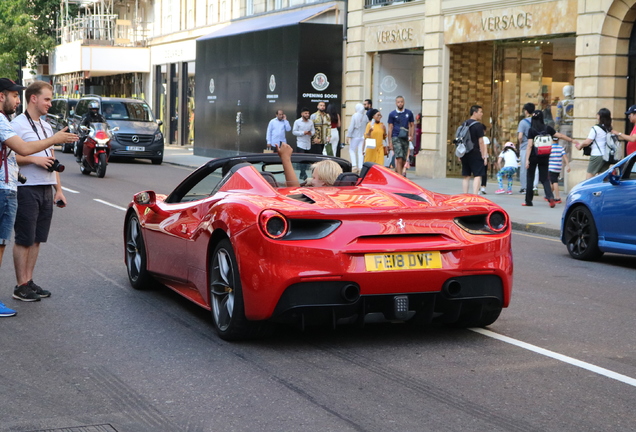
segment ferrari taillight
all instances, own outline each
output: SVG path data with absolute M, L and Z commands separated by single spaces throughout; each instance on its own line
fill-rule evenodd
M 494 210 L 487 214 L 483 214 L 463 216 L 455 218 L 454 221 L 457 225 L 469 233 L 477 235 L 490 234 L 499 234 L 505 232 L 509 227 L 509 220 L 507 214 L 500 210 Z
M 499 211 L 493 211 L 488 215 L 487 220 L 488 227 L 494 232 L 498 233 L 504 231 L 507 226 L 507 220 L 506 216 L 503 212 Z
M 265 210 L 260 214 L 259 221 L 262 231 L 269 237 L 273 239 L 279 239 L 287 234 L 289 226 L 287 219 L 283 215 L 276 211 L 272 210 Z

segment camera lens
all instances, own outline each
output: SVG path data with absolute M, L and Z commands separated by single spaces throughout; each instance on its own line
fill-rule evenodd
M 49 172 L 55 172 L 53 171 L 62 172 L 65 170 L 65 166 L 58 161 L 60 160 L 55 159 L 53 162 L 53 163 L 48 169 Z

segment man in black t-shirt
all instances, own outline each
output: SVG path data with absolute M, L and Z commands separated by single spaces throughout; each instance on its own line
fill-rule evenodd
M 484 127 L 480 125 L 476 125 L 469 129 L 473 144 L 473 149 L 465 154 L 461 159 L 463 182 L 463 193 L 469 193 L 469 187 L 471 175 L 474 176 L 473 181 L 473 194 L 478 194 L 481 183 L 481 177 L 484 173 L 488 159 L 486 147 L 483 139 L 484 135 Z M 483 109 L 480 105 L 475 105 L 470 108 L 470 117 L 464 124 L 470 125 L 476 122 L 481 122 L 483 115 Z

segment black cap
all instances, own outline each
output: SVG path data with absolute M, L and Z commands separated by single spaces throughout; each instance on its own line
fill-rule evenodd
M 7 78 L 0 78 L 0 91 L 21 91 L 26 89 L 26 87 L 17 84 L 13 81 Z
M 628 115 L 632 113 L 636 113 L 636 105 L 632 105 L 625 113 L 625 115 Z

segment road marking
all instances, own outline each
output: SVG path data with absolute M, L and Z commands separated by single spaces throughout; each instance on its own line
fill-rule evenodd
M 536 222 L 532 223 L 533 222 L 525 224 L 528 225 L 538 225 L 547 224 L 544 222 Z
M 62 191 L 63 190 L 67 192 L 77 194 L 81 192 L 70 189 L 66 187 L 62 187 Z
M 632 386 L 636 387 L 636 379 L 626 376 L 592 364 L 567 356 L 530 344 L 505 336 L 496 333 L 482 328 L 470 328 L 469 330 L 491 338 L 496 339 L 545 356 L 564 362 L 619 381 Z
M 123 207 L 107 202 L 100 199 L 94 199 L 94 201 L 101 203 L 114 208 L 124 211 L 128 210 L 127 209 Z
M 513 234 L 529 237 L 534 238 L 550 241 L 561 243 L 561 241 L 562 240 L 549 237 L 536 235 L 527 234 L 520 232 L 514 231 L 513 229 Z

